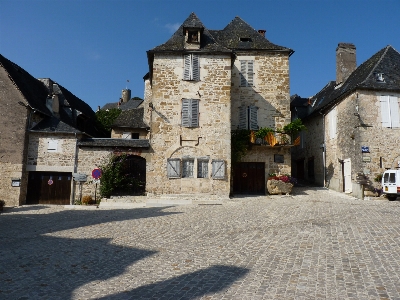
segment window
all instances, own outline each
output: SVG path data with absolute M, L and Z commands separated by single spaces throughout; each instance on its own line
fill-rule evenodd
M 188 30 L 187 35 L 187 42 L 190 43 L 198 43 L 199 41 L 199 31 L 197 30 Z
M 240 75 L 240 86 L 245 87 L 249 87 L 253 86 L 254 71 L 253 68 L 253 60 L 243 60 L 241 61 L 240 62 L 241 66 Z
M 185 127 L 198 127 L 199 125 L 199 100 L 197 99 L 183 99 L 182 102 L 182 126 Z
M 197 162 L 197 177 L 200 178 L 208 178 L 208 163 L 209 161 L 205 159 L 198 159 Z
M 245 106 L 243 105 L 239 107 L 239 129 L 256 130 L 260 129 L 259 128 L 258 123 L 258 115 L 257 110 L 258 112 L 258 107 L 252 105 L 250 106 Z
M 180 167 L 181 161 L 182 160 L 173 158 L 174 159 L 168 159 L 167 162 L 167 174 L 168 178 L 180 178 L 181 176 L 181 172 Z
M 139 133 L 132 133 L 132 139 L 139 139 Z
M 215 179 L 225 179 L 225 161 L 221 160 L 213 160 L 212 163 L 212 178 Z
M 58 149 L 58 140 L 49 140 L 48 143 L 48 149 L 47 147 L 48 152 L 56 152 Z
M 193 175 L 194 163 L 194 159 L 188 159 L 186 158 L 182 160 L 182 178 L 191 178 L 195 177 Z
M 132 137 L 131 132 L 123 132 L 122 134 L 122 138 L 125 139 L 131 139 Z
M 399 111 L 399 107 L 398 98 L 393 96 L 380 96 L 381 109 L 381 113 L 382 127 L 389 128 L 399 128 L 400 126 Z
M 185 55 L 184 56 L 184 69 L 183 80 L 187 80 L 198 81 L 200 80 L 200 71 L 199 60 L 199 56 L 195 54 L 187 54 Z
M 333 108 L 329 114 L 329 128 L 330 138 L 332 139 L 336 138 L 337 130 L 337 110 L 335 106 L 334 110 Z

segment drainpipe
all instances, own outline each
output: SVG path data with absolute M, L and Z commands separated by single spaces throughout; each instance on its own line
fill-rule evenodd
M 322 119 L 323 137 L 323 142 L 321 146 L 323 153 L 322 152 L 323 160 L 323 186 L 326 187 L 326 141 L 325 136 L 326 138 L 325 127 L 325 118 L 326 114 L 323 114 L 321 111 L 320 114 L 322 115 L 323 121 Z
M 76 142 L 75 148 L 74 161 L 74 165 L 73 172 L 76 173 L 77 173 L 77 169 L 78 153 L 78 141 L 76 131 L 75 134 L 75 144 Z M 73 179 L 72 180 L 71 196 L 70 199 L 70 205 L 74 205 L 75 193 L 76 189 L 75 188 L 75 183 Z

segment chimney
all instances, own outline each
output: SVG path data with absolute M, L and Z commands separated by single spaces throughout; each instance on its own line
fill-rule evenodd
M 261 29 L 257 31 L 259 32 L 258 33 L 264 37 L 265 37 L 266 30 Z
M 123 89 L 122 92 L 122 101 L 124 102 L 128 102 L 131 98 L 131 90 L 129 89 Z
M 336 49 L 336 84 L 338 84 L 346 81 L 351 74 L 357 67 L 356 62 L 356 48 L 354 44 L 348 43 L 339 43 Z

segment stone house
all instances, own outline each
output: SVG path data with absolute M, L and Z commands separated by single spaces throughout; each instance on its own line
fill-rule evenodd
M 232 166 L 231 153 L 231 131 L 238 129 L 256 130 L 262 127 L 281 128 L 290 121 L 289 70 L 289 58 L 294 50 L 273 44 L 265 38 L 265 30 L 257 31 L 237 16 L 223 30 L 208 30 L 196 15 L 192 13 L 167 42 L 148 51 L 149 72 L 145 77 L 144 122 L 150 126 L 149 139 L 151 156 L 146 161 L 146 191 L 150 194 L 198 194 L 210 197 L 228 197 L 231 192 L 246 194 L 266 194 L 265 180 L 269 173 L 291 173 L 290 147 L 255 145 L 238 165 Z M 235 176 L 231 178 L 232 168 L 236 169 Z
M 50 79 L 36 79 L 19 66 L 0 55 L 0 95 L 1 127 L 2 133 L 0 139 L 0 192 L 7 206 L 16 206 L 28 203 L 48 203 L 69 204 L 72 198 L 73 181 L 72 176 L 76 169 L 76 144 L 79 139 L 88 136 L 101 136 L 93 125 L 94 121 L 94 112 L 88 105 L 60 85 Z
M 390 46 L 383 48 L 359 66 L 356 66 L 356 47 L 352 44 L 340 43 L 336 50 L 336 81 L 331 81 L 320 91 L 316 95 L 306 99 L 295 96 L 292 102 L 291 107 L 293 117 L 300 116 L 308 129 L 302 136 L 302 146 L 293 149 L 293 174 L 321 186 L 325 186 L 334 190 L 351 194 L 359 198 L 363 198 L 365 190 L 370 190 L 381 187 L 375 180 L 385 169 L 398 167 L 400 163 L 400 153 L 398 148 L 400 128 L 399 117 L 400 75 L 400 53 Z

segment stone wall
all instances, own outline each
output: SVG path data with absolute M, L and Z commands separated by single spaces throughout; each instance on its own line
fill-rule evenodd
M 187 193 L 191 194 L 202 193 L 229 195 L 230 167 L 231 169 L 230 153 L 231 79 L 231 58 L 227 55 L 200 55 L 200 81 L 183 81 L 183 56 L 179 55 L 156 54 L 153 65 L 152 91 L 145 93 L 150 96 L 153 109 L 149 111 L 147 116 L 151 129 L 150 141 L 152 149 L 151 159 L 148 163 L 147 178 L 147 192 L 155 194 L 178 194 Z M 186 156 L 201 157 L 210 157 L 210 163 L 212 159 L 223 159 L 226 163 L 225 180 L 216 180 L 209 178 L 190 178 L 168 179 L 167 174 L 167 158 L 177 157 L 182 158 Z M 191 128 L 181 127 L 181 120 L 182 98 L 199 99 L 199 127 Z M 211 168 L 208 172 L 211 176 Z M 146 96 L 145 102 L 149 101 Z
M 29 110 L 25 107 L 18 104 L 18 102 L 27 103 L 25 99 L 14 83 L 9 77 L 4 68 L 0 64 L 0 179 L 0 199 L 5 201 L 7 206 L 15 206 L 20 205 L 25 197 L 26 183 L 26 178 L 23 172 L 23 168 L 26 153 L 25 142 L 27 139 L 26 129 L 28 124 Z M 21 187 L 16 187 L 11 186 L 12 179 L 21 179 Z

